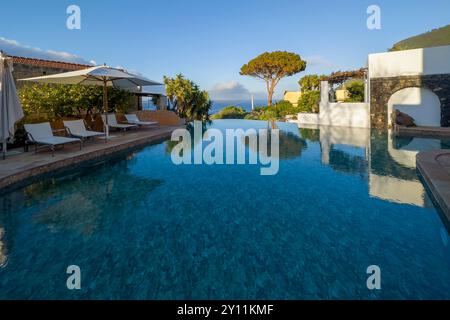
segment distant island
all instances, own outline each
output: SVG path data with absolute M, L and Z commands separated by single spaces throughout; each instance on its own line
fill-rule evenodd
M 396 43 L 389 51 L 399 51 L 404 50 L 442 46 L 450 45 L 450 25 L 440 28 L 415 36 L 406 39 Z

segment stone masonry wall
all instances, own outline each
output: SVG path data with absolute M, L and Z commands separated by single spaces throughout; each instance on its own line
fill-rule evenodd
M 374 78 L 370 80 L 371 99 L 371 126 L 378 128 L 386 128 L 388 123 L 387 105 L 390 98 L 394 93 L 402 89 L 412 87 L 419 87 L 426 88 L 432 91 L 438 96 L 441 103 L 441 126 L 446 127 L 450 127 L 450 74 L 442 74 L 444 75 L 406 76 L 386 78 Z
M 49 75 L 66 72 L 73 71 L 75 70 L 71 69 L 55 68 L 49 67 L 30 65 L 26 64 L 14 63 L 13 68 L 14 66 L 13 76 L 16 81 L 16 85 L 19 88 L 28 82 L 17 81 L 19 79 Z
M 58 68 L 45 66 L 31 65 L 30 64 L 14 63 L 13 68 L 14 66 L 13 76 L 15 80 L 17 89 L 19 89 L 24 86 L 32 84 L 31 82 L 17 81 L 19 79 L 28 78 L 61 73 L 75 71 L 72 67 L 72 69 Z M 138 110 L 138 101 L 137 97 L 133 95 L 130 99 L 129 104 L 129 111 L 133 111 Z M 82 69 L 81 67 L 77 69 Z

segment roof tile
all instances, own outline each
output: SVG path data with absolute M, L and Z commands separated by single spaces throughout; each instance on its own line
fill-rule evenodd
M 92 65 L 79 64 L 66 62 L 47 60 L 31 58 L 16 56 L 10 56 L 13 58 L 13 62 L 19 64 L 31 65 L 36 66 L 52 68 L 56 68 L 70 70 L 80 70 L 92 67 Z

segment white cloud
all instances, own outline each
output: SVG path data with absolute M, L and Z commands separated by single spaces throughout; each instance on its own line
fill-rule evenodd
M 31 58 L 50 60 L 61 61 L 73 63 L 88 64 L 93 64 L 94 61 L 88 61 L 76 55 L 67 52 L 51 50 L 43 50 L 39 48 L 26 45 L 22 44 L 15 40 L 7 39 L 3 37 L 0 37 L 0 50 L 3 50 L 6 54 Z
M 248 100 L 251 95 L 250 91 L 240 83 L 235 81 L 230 81 L 228 82 L 220 83 L 215 85 L 209 92 L 211 99 L 216 100 Z

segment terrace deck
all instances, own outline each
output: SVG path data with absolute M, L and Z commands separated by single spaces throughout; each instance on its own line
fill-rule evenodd
M 433 198 L 447 218 L 447 222 L 450 222 L 450 150 L 434 150 L 417 154 L 417 169 Z
M 53 158 L 49 148 L 42 147 L 36 154 L 33 147 L 31 147 L 29 152 L 23 152 L 19 154 L 8 157 L 4 160 L 0 160 L 0 189 L 21 184 L 32 178 L 37 178 L 42 175 L 92 161 L 100 160 L 105 157 L 155 143 L 170 138 L 172 132 L 181 126 L 160 126 L 156 127 L 134 129 L 125 133 L 115 132 L 111 133 L 111 137 L 106 144 L 102 139 L 86 142 L 81 151 L 78 144 L 67 145 L 62 149 L 58 148 Z

